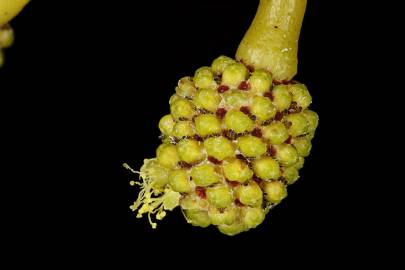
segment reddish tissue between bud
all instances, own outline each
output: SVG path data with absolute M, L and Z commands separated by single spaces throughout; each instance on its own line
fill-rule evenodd
M 196 193 L 200 198 L 205 199 L 206 199 L 206 189 L 203 187 L 196 187 L 196 190 L 195 188 Z

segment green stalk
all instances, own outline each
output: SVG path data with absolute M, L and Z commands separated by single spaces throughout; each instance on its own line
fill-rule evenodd
M 291 80 L 297 72 L 297 63 L 298 41 L 307 1 L 305 0 L 261 0 L 255 17 L 251 25 L 240 44 L 235 57 L 246 64 L 252 66 L 256 69 L 264 69 L 271 72 L 275 80 L 281 81 L 286 80 Z

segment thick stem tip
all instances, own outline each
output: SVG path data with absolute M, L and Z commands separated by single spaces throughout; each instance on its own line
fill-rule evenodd
M 306 6 L 306 0 L 261 0 L 255 17 L 251 25 L 240 44 L 235 57 L 248 65 L 252 65 L 256 69 L 265 69 L 271 72 L 275 80 L 283 81 L 284 80 L 291 80 L 297 72 L 297 63 L 298 41 Z

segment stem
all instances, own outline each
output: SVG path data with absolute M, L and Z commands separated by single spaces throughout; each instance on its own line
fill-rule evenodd
M 298 47 L 298 41 L 305 10 L 307 0 L 261 0 L 255 17 L 251 25 L 240 44 L 235 57 L 246 64 L 252 66 L 256 69 L 265 69 L 271 72 L 275 80 L 281 81 L 286 80 L 291 80 L 297 72 L 297 67 L 298 61 L 297 57 Z
M 0 26 L 4 25 L 7 23 L 18 14 L 29 1 L 30 0 L 0 0 Z

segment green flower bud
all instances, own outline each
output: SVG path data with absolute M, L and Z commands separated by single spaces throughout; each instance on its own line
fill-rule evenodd
M 193 79 L 195 86 L 199 88 L 199 89 L 206 88 L 216 88 L 216 84 L 217 85 L 214 79 L 214 76 L 212 72 L 210 67 L 201 67 L 196 71 L 194 76 Z
M 276 145 L 274 146 L 276 150 L 276 158 L 279 162 L 280 164 L 285 166 L 287 167 L 295 164 L 298 160 L 298 154 L 296 149 L 292 146 L 288 144 L 279 144 L 281 145 Z
M 258 120 L 263 121 L 265 121 L 274 117 L 276 113 L 277 112 L 270 99 L 266 98 L 267 97 L 255 96 L 253 100 L 251 107 L 251 113 L 256 116 Z
M 159 128 L 161 132 L 165 135 L 170 136 L 173 134 L 173 129 L 176 123 L 172 116 L 169 114 L 164 116 L 163 116 L 159 122 Z
M 196 166 L 192 168 L 191 173 L 192 178 L 194 182 L 197 186 L 207 186 L 211 185 L 220 181 L 220 176 L 216 173 L 215 168 L 216 167 L 210 164 L 201 164 L 203 165 Z
M 180 201 L 180 205 L 183 210 L 204 210 L 208 209 L 209 205 L 208 201 L 205 199 L 203 199 L 196 194 L 194 193 L 188 193 L 190 194 L 186 194 Z
M 288 129 L 289 134 L 295 137 L 302 135 L 308 132 L 309 124 L 305 117 L 302 113 L 293 113 L 295 114 L 290 114 L 285 117 L 285 121 L 292 123 Z
M 193 82 L 192 82 L 190 77 L 184 77 L 178 81 L 178 87 L 176 87 L 176 93 L 181 96 L 184 97 L 190 97 L 190 98 L 194 97 L 195 93 L 196 93 L 196 89 Z
M 230 206 L 233 202 L 234 200 L 231 189 L 227 186 L 222 184 L 220 184 L 213 187 L 209 187 L 206 191 L 207 199 L 210 203 L 212 205 L 218 208 L 224 208 Z
M 257 207 L 255 208 L 250 207 L 246 207 L 242 209 L 243 222 L 247 228 L 251 229 L 256 227 L 263 222 L 265 218 L 265 214 L 262 208 Z
M 186 210 L 185 213 L 186 221 L 194 226 L 204 227 L 202 228 L 208 227 L 211 223 L 210 219 L 208 215 L 207 211 L 195 210 Z
M 161 144 L 157 149 L 156 154 L 158 163 L 167 168 L 171 168 L 175 167 L 180 160 L 179 154 L 178 154 L 176 146 L 169 144 Z
M 177 192 L 179 192 L 186 193 L 191 191 L 192 190 L 192 186 L 188 175 L 186 170 L 180 169 L 175 169 L 177 170 L 172 170 L 169 175 L 169 184 L 172 189 Z
M 292 100 L 296 102 L 298 106 L 302 108 L 303 110 L 307 108 L 311 103 L 312 102 L 312 98 L 309 92 L 304 84 L 292 84 L 290 85 L 289 86 L 289 90 L 292 95 Z
M 246 135 L 248 136 L 243 136 L 238 138 L 237 141 L 237 145 L 242 154 L 247 157 L 258 157 L 262 155 L 267 152 L 267 144 L 262 141 L 261 139 L 251 135 Z
M 280 176 L 280 168 L 278 162 L 273 159 L 273 158 L 269 157 L 265 157 L 265 158 L 258 159 L 254 161 L 253 166 L 254 171 L 256 175 L 260 178 L 264 180 L 278 179 Z
M 210 207 L 208 213 L 209 216 L 213 225 L 220 225 L 224 224 L 225 225 L 229 225 L 235 222 L 235 221 L 238 216 L 238 209 L 235 207 L 230 207 L 223 209 L 219 210 L 215 207 Z
M 299 157 L 298 160 L 298 161 L 292 166 L 298 170 L 302 169 L 304 165 L 305 159 L 303 157 Z
M 278 85 L 274 87 L 272 91 L 273 101 L 274 106 L 276 107 L 278 111 L 283 111 L 289 108 L 291 103 L 292 99 L 290 92 L 288 90 L 288 86 L 286 85 Z
M 173 117 L 177 120 L 183 119 L 187 119 L 191 120 L 195 111 L 193 106 L 191 102 L 185 99 L 180 98 L 173 102 L 170 107 L 171 113 Z
M 224 70 L 222 76 L 222 83 L 223 85 L 227 85 L 235 88 L 239 86 L 239 84 L 247 78 L 249 73 L 248 69 L 242 64 L 240 63 L 235 63 L 233 64 L 229 64 Z
M 308 122 L 309 124 L 308 132 L 312 133 L 313 131 L 314 133 L 318 125 L 319 121 L 319 116 L 313 111 L 308 109 L 302 112 L 302 113 Z
M 13 44 L 14 40 L 14 33 L 13 29 L 9 26 L 0 26 L 0 48 L 7 48 L 11 46 Z
M 271 182 L 265 182 L 263 186 L 266 200 L 272 203 L 278 204 L 276 203 L 278 203 L 287 196 L 287 189 L 285 185 L 281 182 L 277 181 L 273 181 Z
M 289 167 L 284 168 L 283 175 L 288 184 L 292 184 L 296 182 L 299 178 L 299 173 L 297 169 L 293 166 Z
M 206 150 L 208 155 L 213 157 L 218 160 L 223 160 L 227 158 L 233 157 L 234 155 L 235 150 L 233 144 L 227 139 L 221 136 L 219 137 L 209 138 L 204 141 L 204 145 L 205 149 Z
M 182 140 L 177 144 L 177 148 L 179 155 L 180 159 L 188 163 L 194 163 L 202 160 L 205 156 L 202 150 L 200 143 L 196 141 L 189 139 L 184 139 L 186 140 Z
M 226 115 L 225 114 L 224 122 L 227 128 L 232 130 L 236 132 L 237 133 L 242 133 L 246 131 L 252 131 L 254 128 L 254 122 L 247 115 L 240 111 L 236 110 L 231 110 L 233 111 L 228 111 Z
M 184 99 L 182 97 L 176 94 L 174 94 L 170 97 L 169 101 L 169 105 L 171 105 L 176 101 L 180 99 Z
M 250 90 L 253 94 L 258 95 L 262 95 L 266 92 L 269 91 L 272 84 L 272 78 L 271 74 L 263 70 L 255 70 L 251 75 L 248 81 L 250 85 Z
M 152 160 L 148 162 L 144 162 L 144 164 L 141 168 L 141 174 L 147 175 L 148 179 L 152 182 L 153 182 L 152 187 L 158 189 L 164 187 L 167 183 L 168 185 L 168 178 L 170 170 L 164 167 L 157 162 L 157 160 Z
M 312 146 L 311 141 L 309 138 L 305 137 L 297 137 L 299 138 L 294 138 L 293 144 L 297 151 L 299 155 L 303 157 L 307 157 L 310 153 Z
M 247 106 L 249 103 L 249 95 L 246 91 L 242 91 L 238 90 L 234 89 L 236 90 L 231 90 L 224 93 L 223 96 L 225 100 L 226 104 L 229 108 L 239 108 L 243 106 Z
M 279 122 L 272 122 L 270 125 L 262 127 L 262 135 L 265 139 L 269 140 L 270 143 L 274 145 L 283 143 L 284 142 L 288 139 L 289 135 L 288 136 L 288 131 L 284 124 Z
M 218 226 L 219 231 L 224 234 L 229 236 L 233 236 L 242 232 L 246 230 L 244 223 L 240 222 L 236 222 L 229 225 L 222 224 Z
M 253 172 L 252 172 L 247 164 L 240 160 L 235 158 L 225 162 L 222 166 L 225 177 L 229 180 L 234 181 L 240 182 L 242 183 L 252 178 L 253 174 Z
M 199 135 L 203 137 L 213 134 L 217 134 L 221 132 L 221 123 L 219 119 L 214 115 L 210 114 L 203 114 L 195 118 L 195 122 L 196 130 Z
M 212 89 L 202 89 L 197 92 L 195 97 L 194 98 L 194 102 L 196 106 L 207 110 L 211 112 L 215 112 L 217 109 L 221 101 L 221 97 L 216 90 Z
M 223 55 L 221 56 L 220 56 L 214 60 L 211 66 L 213 72 L 218 75 L 223 73 L 226 67 L 230 64 L 236 63 L 237 62 L 233 59 Z
M 180 201 L 181 195 L 180 193 L 169 189 L 166 189 L 162 192 L 164 192 L 163 202 L 162 203 L 164 210 L 169 210 L 171 211 L 178 206 Z M 157 217 L 158 220 L 163 218 L 166 214 L 164 211 L 159 211 L 156 217 Z
M 178 138 L 186 137 L 187 136 L 191 136 L 195 134 L 193 126 L 191 121 L 180 121 L 176 123 L 173 129 L 173 135 Z
M 235 195 L 236 197 L 242 204 L 252 206 L 261 206 L 262 202 L 263 194 L 261 189 L 257 183 L 253 181 L 252 181 L 247 185 L 240 185 L 235 188 Z

